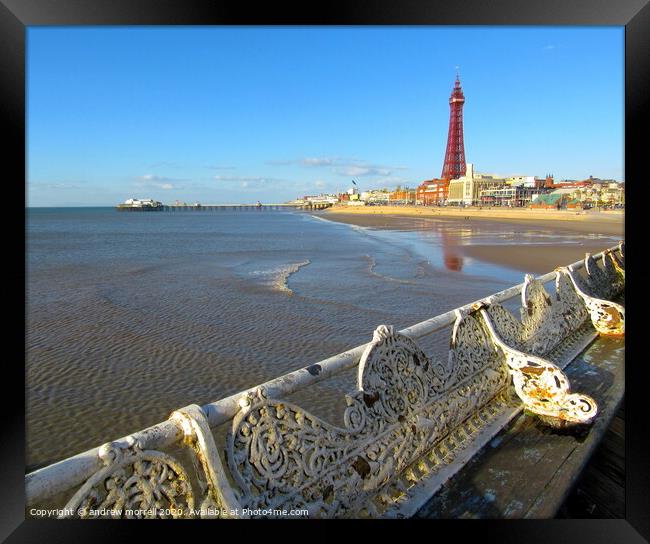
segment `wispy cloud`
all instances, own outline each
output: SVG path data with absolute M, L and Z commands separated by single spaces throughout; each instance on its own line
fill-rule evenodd
M 556 45 L 552 44 L 549 44 L 542 47 L 543 50 L 552 50 L 556 48 Z
M 216 175 L 213 179 L 217 181 L 242 182 L 259 182 L 278 181 L 282 181 L 276 178 L 256 176 L 226 176 Z
M 171 161 L 160 161 L 149 165 L 149 168 L 168 168 L 179 169 L 183 167 L 178 163 Z
M 177 184 L 187 181 L 186 179 L 172 178 L 150 174 L 146 174 L 137 178 L 135 184 L 138 187 L 145 187 L 162 189 L 165 190 L 180 189 L 183 188 Z
M 390 176 L 396 170 L 405 170 L 408 168 L 401 166 L 390 166 L 373 164 L 361 159 L 356 159 L 336 157 L 308 157 L 299 159 L 266 161 L 268 164 L 279 165 L 297 164 L 303 166 L 314 168 L 329 168 L 331 172 L 339 176 Z
M 349 167 L 337 168 L 334 169 L 334 173 L 340 176 L 352 177 L 371 176 L 389 176 L 392 174 L 392 170 L 385 168 L 373 166 L 347 166 Z
M 316 167 L 321 166 L 329 166 L 334 163 L 336 159 L 326 158 L 302 158 L 299 162 L 306 166 L 312 166 Z
M 59 190 L 80 189 L 84 186 L 77 182 L 28 182 L 27 188 L 33 190 L 40 190 L 44 189 L 49 190 Z
M 239 186 L 244 189 L 276 188 L 282 185 L 286 184 L 287 180 L 264 176 L 230 176 L 218 175 L 213 177 L 214 180 L 218 182 L 239 183 Z
M 387 176 L 389 177 L 380 178 L 376 179 L 371 182 L 373 186 L 390 187 L 397 185 L 403 185 L 411 183 L 413 181 L 397 176 Z
M 276 166 L 282 166 L 292 164 L 298 162 L 294 160 L 288 160 L 278 159 L 276 160 L 269 160 L 265 161 L 266 164 Z
M 237 167 L 232 166 L 216 165 L 207 165 L 206 168 L 214 170 L 233 170 Z

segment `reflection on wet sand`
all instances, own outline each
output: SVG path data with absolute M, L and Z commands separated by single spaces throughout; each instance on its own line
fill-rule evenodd
M 463 266 L 463 258 L 457 249 L 457 245 L 450 240 L 448 234 L 442 229 L 441 236 L 441 240 L 443 252 L 443 257 L 445 266 L 448 270 L 455 271 L 461 271 Z
M 586 253 L 596 253 L 613 245 L 623 238 L 622 234 L 614 233 L 609 223 L 600 224 L 595 222 L 575 223 L 555 221 L 503 221 L 498 219 L 439 217 L 420 217 L 393 215 L 372 215 L 334 213 L 324 215 L 329 220 L 380 230 L 415 231 L 422 240 L 440 251 L 445 268 L 450 271 L 472 273 L 467 267 L 471 264 L 485 263 L 533 274 L 543 274 L 562 264 L 570 263 L 583 259 Z

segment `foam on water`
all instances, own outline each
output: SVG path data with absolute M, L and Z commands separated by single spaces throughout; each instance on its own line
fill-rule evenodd
M 294 263 L 290 263 L 272 268 L 267 270 L 256 270 L 248 273 L 257 280 L 258 283 L 273 290 L 283 292 L 289 295 L 293 295 L 293 291 L 288 287 L 288 281 L 291 276 L 296 273 L 302 268 L 310 264 L 310 260 Z
M 414 284 L 416 282 L 393 277 L 387 275 L 381 274 L 375 271 L 376 266 L 376 262 L 375 258 L 370 255 L 364 255 L 364 258 L 368 264 L 367 269 L 368 274 L 386 281 L 394 282 L 404 284 Z M 421 264 L 415 269 L 416 276 L 421 277 L 423 269 Z

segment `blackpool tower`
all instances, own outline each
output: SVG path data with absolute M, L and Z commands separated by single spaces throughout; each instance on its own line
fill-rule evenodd
M 458 73 L 457 75 L 455 85 L 449 100 L 450 106 L 450 117 L 448 139 L 446 151 L 441 178 L 449 180 L 458 178 L 466 174 L 466 166 L 464 149 L 463 126 L 463 117 L 462 110 L 465 100 L 460 83 Z

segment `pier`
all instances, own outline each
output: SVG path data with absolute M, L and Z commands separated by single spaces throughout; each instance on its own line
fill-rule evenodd
M 148 512 L 143 517 L 282 517 L 291 510 L 309 518 L 367 518 L 438 517 L 543 518 L 554 517 L 621 407 L 624 395 L 625 273 L 625 244 L 619 245 L 538 277 L 526 275 L 522 283 L 398 331 L 388 324 L 379 324 L 368 342 L 230 396 L 201 406 L 193 404 L 177 409 L 164 421 L 25 475 L 27 508 L 60 507 L 62 517 L 107 517 L 140 517 L 133 509 Z M 342 426 L 333 425 L 288 400 L 286 396 L 352 368 L 357 370 L 357 386 L 341 398 L 346 406 Z M 438 358 L 423 350 L 427 337 L 435 333 L 449 335 L 448 357 Z M 212 431 L 226 423 L 226 438 Z M 520 300 L 515 313 L 505 305 Z
M 193 211 L 208 212 L 231 211 L 271 211 L 294 210 L 303 210 L 308 211 L 326 209 L 333 205 L 329 203 L 312 203 L 296 204 L 282 203 L 280 204 L 224 204 L 208 205 L 196 204 L 192 205 L 188 204 L 162 205 L 154 207 L 146 206 L 128 206 L 120 205 L 116 207 L 120 211 L 140 212 L 145 211 L 180 212 L 189 212 Z

